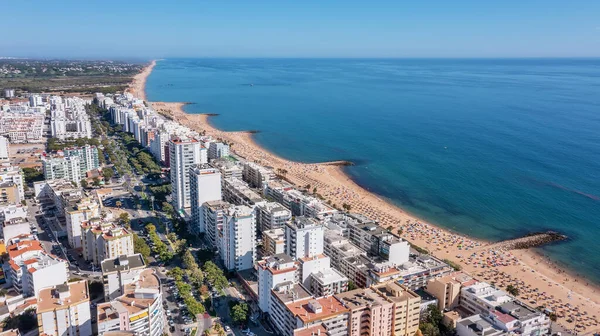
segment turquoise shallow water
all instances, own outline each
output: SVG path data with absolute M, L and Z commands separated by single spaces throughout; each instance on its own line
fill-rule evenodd
M 471 236 L 492 240 L 511 238 L 529 232 L 551 229 L 567 234 L 570 241 L 543 248 L 543 252 L 579 273 L 600 281 L 600 168 L 600 60 L 563 60 L 541 59 L 511 60 L 352 60 L 330 59 L 166 59 L 158 62 L 147 83 L 148 99 L 155 101 L 180 101 L 193 102 L 185 108 L 190 113 L 219 113 L 211 122 L 222 130 L 260 130 L 256 137 L 258 143 L 280 156 L 297 161 L 315 162 L 343 159 L 357 162 L 346 171 L 357 183 L 389 199 L 408 211 L 428 221 Z

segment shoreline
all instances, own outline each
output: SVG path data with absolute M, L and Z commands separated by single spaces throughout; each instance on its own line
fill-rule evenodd
M 169 116 L 174 120 L 193 129 L 206 131 L 206 134 L 232 143 L 232 151 L 245 158 L 253 158 L 257 163 L 287 170 L 286 179 L 297 186 L 303 187 L 310 184 L 311 188 L 317 187 L 317 193 L 339 208 L 344 202 L 351 205 L 351 211 L 360 213 L 378 221 L 380 226 L 386 228 L 390 227 L 395 234 L 400 227 L 402 231 L 401 237 L 413 244 L 426 249 L 439 259 L 448 259 L 461 265 L 464 271 L 483 281 L 495 282 L 497 286 L 505 288 L 508 284 L 518 285 L 522 289 L 519 298 L 524 302 L 534 307 L 543 305 L 549 308 L 558 307 L 554 310 L 559 312 L 566 303 L 579 307 L 580 311 L 588 311 L 589 315 L 600 316 L 600 287 L 584 278 L 573 274 L 572 270 L 567 271 L 534 249 L 508 251 L 498 247 L 498 243 L 471 238 L 459 233 L 425 222 L 382 197 L 360 186 L 343 171 L 345 165 L 334 165 L 330 162 L 316 163 L 303 163 L 288 160 L 280 157 L 258 145 L 249 131 L 228 132 L 222 131 L 210 124 L 209 117 L 219 115 L 214 113 L 196 114 L 187 114 L 183 107 L 189 103 L 161 102 L 147 102 L 158 112 Z M 144 84 L 156 63 L 154 60 L 143 72 L 136 76 L 133 86 L 140 97 L 146 97 Z M 570 313 L 564 312 L 565 317 L 558 320 L 565 327 L 572 329 L 577 322 L 569 323 L 565 321 Z M 536 298 L 526 292 L 533 288 L 539 288 L 538 293 L 549 293 L 548 298 L 542 297 L 538 294 Z M 600 330 L 599 326 L 593 326 L 584 333 Z

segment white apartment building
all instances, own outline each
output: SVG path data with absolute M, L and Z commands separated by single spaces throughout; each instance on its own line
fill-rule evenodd
M 461 290 L 460 299 L 460 306 L 469 312 L 475 314 L 485 314 L 495 309 L 495 307 L 499 306 L 508 302 L 512 302 L 514 298 L 504 291 L 500 290 L 485 282 L 479 282 L 472 285 L 463 287 Z
M 286 253 L 294 259 L 307 258 L 317 256 L 323 253 L 324 249 L 324 227 L 318 222 L 311 218 L 305 217 L 295 217 L 293 220 L 286 224 L 285 228 L 286 238 Z
M 226 144 L 221 142 L 210 142 L 208 149 L 208 158 L 212 160 L 220 158 L 229 156 L 230 151 L 230 147 Z
M 72 336 L 77 336 L 92 335 L 92 328 L 90 308 L 90 295 L 86 279 L 76 282 L 60 284 L 47 288 L 41 290 L 38 299 L 37 305 L 38 329 L 39 335 Z
M 168 143 L 170 136 L 168 132 L 161 130 L 155 132 L 154 138 L 150 142 L 150 150 L 153 155 L 157 160 L 161 162 L 165 162 L 166 158 L 165 152 L 165 148 L 168 148 Z
M 247 182 L 251 187 L 258 188 L 263 188 L 263 184 L 269 181 L 274 178 L 274 174 L 271 169 L 262 166 L 253 162 L 245 162 L 243 165 L 243 180 Z
M 285 254 L 276 254 L 257 262 L 258 278 L 258 305 L 262 312 L 269 313 L 271 301 L 271 291 L 282 283 L 297 283 L 297 274 L 298 268 L 297 263 Z
M 95 146 L 85 145 L 87 146 L 68 148 L 64 149 L 65 156 L 70 157 L 78 157 L 80 164 L 80 170 L 82 178 L 86 177 L 86 172 L 94 170 L 100 167 L 98 150 Z
M 219 254 L 226 268 L 231 271 L 239 271 L 253 268 L 256 257 L 256 225 L 254 213 L 252 209 L 246 206 L 236 206 L 228 208 L 224 215 L 223 225 L 217 234 L 217 238 L 219 250 Z
M 22 217 L 11 217 L 10 219 L 4 220 L 2 222 L 3 235 L 3 239 L 5 243 L 9 242 L 12 238 L 18 237 L 22 235 L 26 235 L 26 236 L 31 234 L 31 223 L 27 219 L 26 214 Z
M 94 218 L 100 218 L 100 205 L 94 198 L 86 197 L 80 200 L 76 203 L 65 210 L 65 215 L 68 240 L 71 247 L 77 249 L 82 247 L 81 224 Z
M 202 204 L 202 209 L 201 213 L 203 217 L 203 221 L 206 231 L 206 236 L 210 242 L 212 247 L 218 248 L 218 244 L 217 235 L 222 229 L 225 218 L 225 214 L 229 208 L 234 206 L 230 204 L 219 200 L 215 201 L 209 201 Z
M 207 163 L 206 149 L 202 147 L 200 143 L 195 139 L 187 138 L 176 138 L 169 141 L 169 149 L 170 169 L 172 189 L 172 196 L 175 208 L 178 210 L 189 208 L 191 204 L 190 189 L 190 178 L 189 174 L 190 168 L 198 164 L 202 164 Z
M 262 232 L 263 248 L 263 256 L 269 256 L 274 255 L 281 254 L 285 253 L 285 231 L 281 228 L 276 228 L 271 230 L 265 231 Z
M 129 255 L 134 254 L 133 235 L 126 229 L 110 223 L 102 223 L 97 220 L 92 220 L 81 223 L 82 245 L 84 258 L 96 265 L 100 265 L 103 260 L 109 258 L 113 259 L 121 255 Z
M 50 96 L 50 128 L 52 136 L 63 140 L 69 138 L 92 138 L 92 131 L 91 121 L 85 107 L 88 102 L 78 97 L 61 98 L 57 96 Z
M 8 111 L 0 111 L 0 135 L 8 137 L 11 143 L 41 143 L 43 140 L 43 133 L 44 121 L 46 116 L 44 108 L 34 109 L 26 107 L 11 105 Z
M 9 147 L 10 149 L 10 143 L 8 138 L 3 136 L 0 136 L 0 160 L 8 160 L 10 156 L 10 152 Z
M 202 206 L 205 202 L 221 200 L 222 196 L 221 191 L 221 175 L 218 170 L 207 165 L 196 165 L 189 168 L 190 191 L 191 209 L 192 217 L 189 228 L 190 232 L 197 234 L 207 231 L 204 221 L 203 208 Z
M 234 178 L 242 180 L 243 176 L 243 170 L 240 164 L 236 162 L 223 158 L 215 159 L 211 160 L 210 165 L 220 170 L 222 175 L 222 179 Z
M 66 261 L 45 252 L 42 248 L 41 243 L 37 240 L 23 240 L 13 239 L 14 243 L 8 246 L 7 249 L 9 260 L 5 265 L 9 267 L 6 278 L 8 284 L 13 286 L 19 293 L 23 293 L 25 297 L 32 296 L 36 296 L 41 288 L 61 284 L 67 281 L 68 277 L 68 266 Z
M 223 187 L 222 192 L 223 196 L 223 200 L 236 205 L 243 205 L 252 207 L 258 203 L 264 202 L 264 199 L 257 193 L 254 190 L 250 189 L 247 183 L 243 181 L 236 178 L 230 177 L 232 178 L 223 178 Z
M 27 207 L 20 204 L 10 204 L 4 205 L 0 207 L 0 224 L 5 221 L 8 221 L 17 218 L 22 218 L 27 220 Z
M 489 335 L 493 336 L 506 335 L 516 335 L 533 336 L 550 334 L 551 321 L 548 316 L 529 307 L 517 301 L 511 301 L 503 304 L 487 312 L 470 316 L 457 321 L 456 326 L 457 335 L 462 336 L 470 336 Z
M 122 287 L 123 294 L 110 302 L 98 304 L 97 311 L 98 335 L 104 335 L 110 332 L 132 332 L 137 335 L 159 336 L 163 335 L 165 327 L 165 319 L 162 301 L 163 297 L 160 280 L 153 269 L 144 269 L 137 277 Z
M 85 175 L 81 176 L 81 166 L 79 157 L 43 157 L 42 162 L 43 171 L 45 180 L 65 179 L 78 184 Z
M 111 301 L 124 294 L 123 288 L 139 281 L 140 277 L 146 266 L 141 254 L 134 254 L 132 255 L 122 255 L 113 259 L 106 259 L 101 263 L 101 267 L 103 278 L 105 301 Z
M 14 98 L 15 96 L 15 90 L 13 89 L 5 89 L 4 92 L 4 97 L 7 98 Z
M 257 226 L 261 232 L 278 228 L 283 228 L 287 222 L 291 219 L 292 215 L 290 210 L 286 208 L 279 203 L 275 202 L 266 202 L 261 204 L 257 204 L 256 208 Z
M 0 168 L 0 183 L 11 182 L 17 185 L 19 193 L 19 201 L 24 200 L 24 179 L 22 171 L 20 167 L 16 166 L 12 166 L 9 164 L 3 164 Z

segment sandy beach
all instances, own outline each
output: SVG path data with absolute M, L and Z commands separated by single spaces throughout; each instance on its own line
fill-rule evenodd
M 448 231 L 424 222 L 358 185 L 345 174 L 341 166 L 329 163 L 311 164 L 289 161 L 275 155 L 257 145 L 250 132 L 225 132 L 212 127 L 209 122 L 209 116 L 202 114 L 187 114 L 183 111 L 184 103 L 151 102 L 151 106 L 157 111 L 189 127 L 233 144 L 231 148 L 237 155 L 264 165 L 273 167 L 276 172 L 285 171 L 285 178 L 300 188 L 310 184 L 310 189 L 317 188 L 317 192 L 331 204 L 340 208 L 345 203 L 351 205 L 351 211 L 360 213 L 378 221 L 383 228 L 391 227 L 393 232 L 400 230 L 403 238 L 416 245 L 425 248 L 438 258 L 451 260 L 461 265 L 463 270 L 479 280 L 493 283 L 502 289 L 511 284 L 520 290 L 519 299 L 533 307 L 543 306 L 555 312 L 561 325 L 570 330 L 575 329 L 578 334 L 590 334 L 600 329 L 600 291 L 599 287 L 564 271 L 533 250 L 506 250 L 502 244 L 480 241 Z M 152 62 L 144 71 L 135 77 L 131 92 L 145 100 L 144 85 L 156 62 Z M 209 113 L 218 111 L 205 111 Z

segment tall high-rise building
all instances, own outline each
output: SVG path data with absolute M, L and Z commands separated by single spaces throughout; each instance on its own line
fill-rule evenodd
M 271 290 L 275 288 L 280 284 L 285 283 L 297 283 L 297 272 L 298 268 L 295 261 L 285 254 L 277 254 L 264 259 L 257 263 L 258 277 L 258 301 L 259 307 L 263 312 L 267 313 L 269 312 L 271 297 Z
M 64 150 L 65 156 L 72 157 L 79 157 L 80 166 L 80 170 L 82 178 L 86 176 L 86 172 L 96 169 L 100 167 L 98 149 L 94 146 L 87 145 L 81 147 L 67 148 Z
M 10 152 L 9 151 L 9 139 L 3 136 L 0 136 L 0 160 L 8 160 Z
M 257 204 L 256 209 L 257 223 L 258 229 L 262 232 L 278 228 L 283 228 L 287 222 L 291 219 L 292 216 L 291 211 L 279 203 L 275 202 L 264 202 L 266 203 Z
M 221 174 L 218 169 L 213 168 L 206 165 L 197 165 L 190 167 L 189 172 L 191 209 L 192 217 L 190 224 L 190 232 L 196 233 L 206 232 L 206 226 L 204 222 L 204 218 L 203 211 L 204 207 L 202 206 L 205 202 L 221 200 L 222 196 L 221 191 Z
M 225 212 L 223 220 L 223 225 L 217 234 L 219 252 L 225 266 L 229 271 L 234 270 L 238 271 L 253 268 L 256 257 L 256 224 L 253 210 L 249 207 L 245 206 L 232 206 Z
M 84 175 L 81 174 L 81 165 L 80 158 L 76 156 L 71 157 L 48 157 L 42 158 L 42 165 L 45 179 L 48 180 L 61 179 L 65 179 L 75 183 L 79 183 Z
M 307 217 L 296 217 L 290 222 L 285 225 L 286 243 L 286 253 L 295 259 L 316 257 L 323 254 L 324 246 L 324 227 L 315 220 Z
M 176 138 L 169 141 L 169 149 L 170 169 L 172 189 L 172 198 L 174 202 L 174 206 L 178 210 L 189 208 L 191 204 L 189 169 L 195 165 L 207 163 L 207 155 L 206 151 L 196 139 L 188 138 Z
M 70 247 L 78 249 L 82 247 L 81 224 L 85 221 L 91 220 L 93 218 L 100 218 L 100 206 L 94 199 L 88 198 L 83 198 L 75 204 L 65 209 L 65 215 L 68 239 Z
M 219 200 L 215 201 L 209 201 L 202 204 L 202 209 L 201 213 L 203 217 L 202 219 L 206 230 L 206 236 L 210 242 L 213 247 L 218 247 L 217 242 L 217 233 L 221 231 L 225 217 L 226 210 L 233 206 L 226 202 Z

